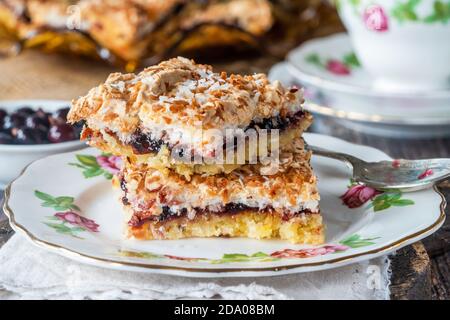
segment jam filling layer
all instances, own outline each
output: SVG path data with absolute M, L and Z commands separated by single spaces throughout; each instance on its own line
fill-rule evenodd
M 159 215 L 154 215 L 149 211 L 144 211 L 134 212 L 134 213 L 128 224 L 133 227 L 138 227 L 147 222 L 166 222 L 174 219 L 187 217 L 188 213 L 186 208 L 174 211 L 169 206 L 163 206 L 163 212 Z M 195 215 L 204 215 L 208 214 L 219 215 L 231 215 L 238 214 L 246 210 L 255 211 L 262 213 L 271 213 L 278 214 L 271 207 L 267 207 L 262 210 L 237 203 L 230 203 L 225 205 L 221 211 L 216 211 L 212 212 L 204 209 L 194 208 Z M 295 213 L 283 214 L 282 219 L 286 221 L 302 214 L 309 214 L 320 213 L 318 212 L 314 212 L 309 209 L 305 209 Z
M 166 146 L 170 150 L 172 149 L 167 143 L 162 140 L 158 140 L 152 139 L 150 135 L 142 132 L 138 129 L 132 136 L 128 144 L 133 150 L 134 154 L 142 154 L 155 153 L 159 152 L 162 146 Z M 264 119 L 260 122 L 256 122 L 252 121 L 244 130 L 255 129 L 257 127 L 261 129 L 274 130 L 276 129 L 281 131 L 281 132 L 292 126 L 297 124 L 303 119 L 305 115 L 304 111 L 300 110 L 292 116 L 283 118 L 279 116 L 274 117 L 270 118 Z M 182 157 L 183 149 L 179 149 L 180 157 Z

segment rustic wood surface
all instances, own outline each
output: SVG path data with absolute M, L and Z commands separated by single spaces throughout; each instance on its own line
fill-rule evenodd
M 107 74 L 116 70 L 110 67 L 75 58 L 67 59 L 57 55 L 49 56 L 30 51 L 14 58 L 0 60 L 0 69 L 2 73 L 0 80 L 0 100 L 7 99 L 34 99 L 38 98 L 71 99 L 85 93 L 93 86 L 104 81 Z M 450 222 L 447 221 L 443 227 L 437 232 L 423 241 L 398 251 L 392 259 L 392 273 L 391 298 L 396 299 L 450 299 Z M 332 119 L 321 119 L 323 124 L 319 127 L 313 127 L 312 131 L 332 135 L 352 142 L 375 147 L 395 158 L 405 158 L 416 159 L 438 157 L 450 157 L 450 138 L 422 139 L 408 140 L 373 136 L 347 129 Z M 265 57 L 251 60 L 216 65 L 218 69 L 222 69 L 232 72 L 266 72 L 277 59 Z M 0 247 L 12 234 L 10 227 L 4 222 L 0 222 Z M 447 200 L 450 200 L 450 181 L 441 184 L 440 188 L 445 195 Z
M 391 267 L 394 272 L 391 279 L 390 292 L 391 290 L 391 299 L 397 300 L 414 299 L 432 299 L 431 270 L 430 259 L 422 242 L 418 242 L 402 249 L 391 259 Z
M 441 229 L 431 236 L 425 239 L 420 243 L 400 250 L 397 256 L 393 256 L 392 269 L 393 273 L 391 290 L 393 299 L 415 298 L 420 299 L 450 299 L 450 222 L 448 218 Z M 370 146 L 380 149 L 394 158 L 414 159 L 437 158 L 450 158 L 450 137 L 444 137 L 432 139 L 398 139 L 368 135 L 345 128 L 333 119 L 323 119 L 319 129 L 321 133 L 332 135 L 356 143 Z M 450 181 L 444 181 L 439 185 L 439 189 L 450 202 Z M 448 215 L 449 208 L 445 211 Z

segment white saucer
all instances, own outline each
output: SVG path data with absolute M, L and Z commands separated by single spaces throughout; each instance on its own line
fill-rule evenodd
M 416 92 L 404 93 L 383 92 L 373 88 L 374 79 L 361 67 L 354 56 L 348 35 L 344 33 L 312 40 L 305 43 L 290 53 L 286 62 L 277 65 L 272 68 L 270 75 L 271 79 L 277 79 L 287 84 L 298 83 L 305 87 L 305 95 L 307 99 L 307 108 L 314 113 L 344 119 L 343 123 L 355 129 L 374 134 L 416 138 L 450 135 L 450 91 L 431 91 L 425 94 Z

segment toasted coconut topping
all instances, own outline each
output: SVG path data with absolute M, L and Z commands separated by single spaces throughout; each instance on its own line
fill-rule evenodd
M 208 129 L 245 128 L 252 122 L 260 122 L 264 119 L 279 116 L 283 118 L 298 112 L 303 101 L 301 91 L 289 90 L 285 88 L 277 81 L 270 83 L 265 75 L 257 74 L 249 76 L 231 75 L 224 73 L 213 73 L 211 66 L 196 64 L 191 60 L 178 57 L 148 68 L 136 75 L 115 73 L 110 75 L 105 83 L 93 89 L 85 96 L 74 101 L 68 119 L 72 122 L 86 120 L 89 127 L 95 130 L 108 129 L 125 139 L 138 129 L 144 132 L 151 132 L 158 136 L 158 132 L 183 128 L 197 128 Z

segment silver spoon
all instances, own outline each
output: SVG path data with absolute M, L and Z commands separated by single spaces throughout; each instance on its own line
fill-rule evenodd
M 367 162 L 353 156 L 343 153 L 330 151 L 316 146 L 308 145 L 308 149 L 312 151 L 314 155 L 336 159 L 345 162 L 353 172 L 353 179 L 357 182 L 374 188 L 380 190 L 396 189 L 404 192 L 408 192 L 420 190 L 432 187 L 433 185 L 442 180 L 450 177 L 450 159 L 400 160 L 373 162 Z

